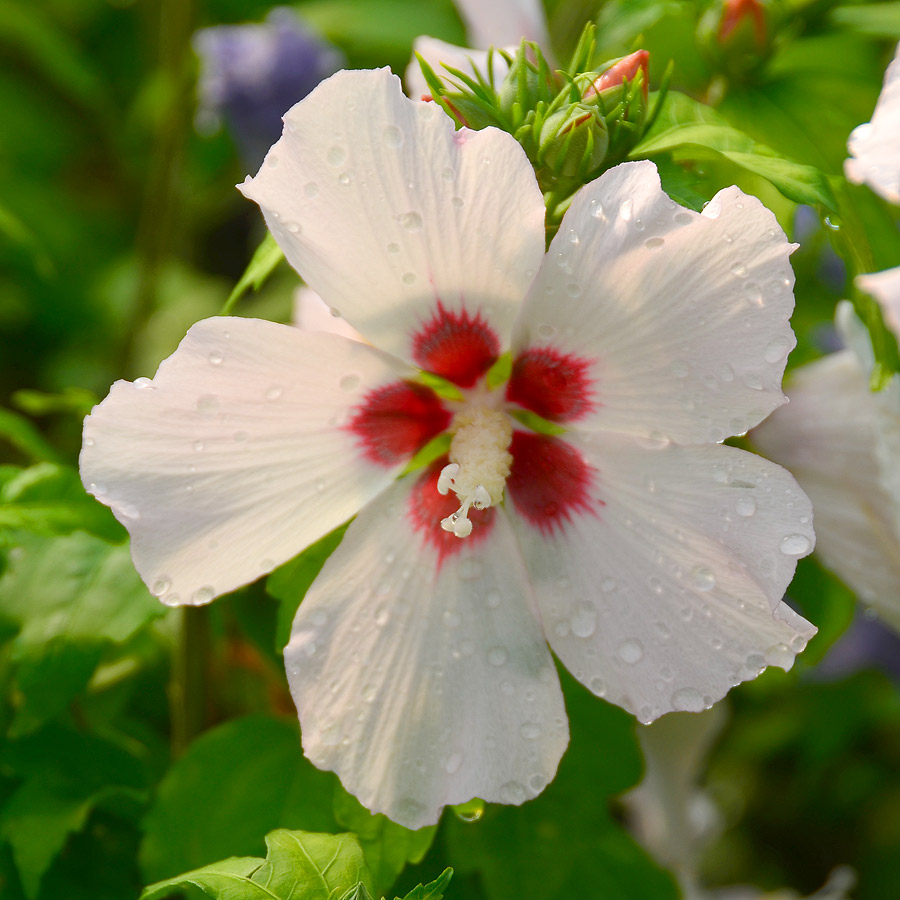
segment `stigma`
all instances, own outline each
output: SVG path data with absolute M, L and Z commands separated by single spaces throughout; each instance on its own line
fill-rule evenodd
M 454 432 L 449 451 L 449 464 L 442 469 L 436 487 L 441 494 L 446 495 L 452 490 L 459 498 L 460 506 L 456 512 L 441 521 L 441 528 L 463 539 L 472 533 L 473 526 L 467 515 L 470 509 L 480 510 L 499 504 L 502 500 L 513 457 L 509 452 L 513 432 L 511 420 L 505 413 L 482 406 L 465 408 L 455 416 L 452 427 Z

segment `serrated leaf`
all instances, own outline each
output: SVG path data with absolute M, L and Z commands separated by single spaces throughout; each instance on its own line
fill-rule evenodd
M 826 176 L 817 168 L 788 160 L 732 126 L 714 110 L 681 94 L 670 92 L 656 123 L 632 152 L 630 158 L 641 158 L 658 153 L 676 151 L 676 159 L 696 160 L 713 157 L 723 158 L 746 170 L 766 179 L 787 198 L 797 203 L 824 206 L 831 210 L 836 209 L 836 202 Z
M 279 827 L 302 828 L 312 831 L 334 830 L 336 824 L 330 810 L 335 777 L 314 768 L 303 756 L 297 723 L 260 715 L 234 720 L 202 734 L 171 767 L 160 784 L 157 796 L 145 819 L 145 836 L 140 853 L 141 868 L 147 880 L 159 879 L 227 857 L 262 853 L 262 836 Z
M 421 884 L 408 893 L 402 900 L 442 900 L 443 895 L 453 876 L 453 869 L 447 867 L 437 879 L 425 885 Z
M 360 883 L 368 891 L 372 884 L 356 836 L 348 834 L 336 835 L 296 831 L 278 830 L 266 835 L 267 859 L 249 858 L 229 859 L 150 886 L 141 895 L 141 900 L 153 900 L 168 896 L 181 886 L 193 884 L 217 900 L 335 900 Z
M 372 814 L 337 783 L 334 798 L 335 816 L 339 824 L 358 835 L 378 896 L 385 894 L 408 863 L 417 863 L 421 861 L 433 842 L 437 830 L 436 825 L 413 831 L 395 823 L 382 814 Z
M 342 525 L 319 540 L 293 559 L 284 564 L 270 574 L 266 582 L 266 591 L 280 603 L 276 632 L 277 649 L 279 654 L 288 642 L 294 617 L 301 601 L 327 559 L 334 551 L 342 539 L 347 526 Z
M 272 235 L 268 231 L 253 255 L 246 269 L 224 304 L 221 314 L 226 315 L 230 314 L 240 298 L 251 288 L 258 291 L 269 277 L 277 266 L 284 258 L 283 253 Z

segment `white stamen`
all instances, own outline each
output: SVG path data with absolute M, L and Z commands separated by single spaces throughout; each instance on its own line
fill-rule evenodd
M 442 528 L 461 538 L 470 535 L 473 527 L 467 515 L 470 508 L 481 510 L 502 502 L 506 478 L 509 474 L 512 457 L 508 450 L 512 437 L 512 425 L 508 416 L 501 412 L 480 406 L 459 412 L 454 421 L 455 434 L 451 442 L 449 454 L 451 462 L 441 471 L 437 484 L 438 491 L 444 495 L 454 490 L 461 502 L 459 510 L 441 521 Z

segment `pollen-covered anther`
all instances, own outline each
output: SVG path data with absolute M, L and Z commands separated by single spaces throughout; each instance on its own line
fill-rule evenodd
M 454 432 L 449 451 L 450 462 L 440 473 L 436 489 L 443 495 L 451 490 L 458 496 L 461 505 L 457 512 L 441 520 L 441 528 L 461 538 L 471 535 L 473 526 L 467 515 L 470 509 L 480 510 L 499 504 L 502 500 L 506 480 L 509 475 L 512 457 L 508 451 L 512 438 L 512 423 L 505 413 L 479 406 L 465 409 L 456 415 L 453 424 Z

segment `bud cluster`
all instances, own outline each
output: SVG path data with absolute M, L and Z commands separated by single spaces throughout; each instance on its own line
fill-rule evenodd
M 475 129 L 494 126 L 511 133 L 522 146 L 533 165 L 548 206 L 548 223 L 560 218 L 574 192 L 606 170 L 622 161 L 643 136 L 654 116 L 648 111 L 648 53 L 643 50 L 594 66 L 595 26 L 587 25 L 567 69 L 552 71 L 538 45 L 524 40 L 515 53 L 491 48 L 485 70 L 471 74 L 445 66 L 447 74 L 440 76 L 419 56 L 419 61 L 433 100 L 441 105 L 460 125 Z

